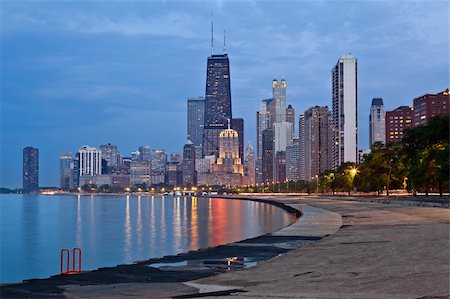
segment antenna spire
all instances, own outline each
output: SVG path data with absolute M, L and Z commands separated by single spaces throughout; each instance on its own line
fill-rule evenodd
M 213 33 L 213 12 L 212 10 L 211 17 L 211 54 L 212 56 L 214 52 L 214 48 Z
M 223 52 L 225 55 L 226 51 L 226 31 L 224 28 L 224 33 L 223 48 Z

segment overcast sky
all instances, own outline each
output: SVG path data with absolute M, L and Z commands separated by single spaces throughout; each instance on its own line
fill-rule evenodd
M 22 187 L 22 148 L 29 145 L 40 149 L 40 186 L 59 185 L 59 155 L 68 152 L 74 153 L 83 145 L 97 146 L 110 142 L 118 145 L 122 155 L 128 155 L 140 145 L 148 145 L 152 148 L 164 148 L 169 152 L 181 152 L 186 138 L 186 98 L 205 95 L 206 58 L 210 53 L 210 13 L 214 10 L 215 52 L 222 53 L 224 28 L 227 32 L 226 49 L 230 59 L 233 116 L 245 118 L 245 140 L 255 144 L 256 114 L 261 100 L 271 96 L 271 82 L 274 77 L 287 79 L 287 102 L 295 108 L 297 115 L 313 105 L 331 105 L 331 69 L 341 54 L 351 53 L 358 59 L 359 135 L 360 148 L 368 148 L 368 114 L 372 97 L 382 97 L 388 111 L 402 105 L 412 105 L 412 99 L 423 94 L 440 92 L 449 86 L 449 3 L 445 1 L 359 1 L 355 2 L 327 1 L 109 1 L 103 2 L 63 1 L 1 1 L 1 187 Z

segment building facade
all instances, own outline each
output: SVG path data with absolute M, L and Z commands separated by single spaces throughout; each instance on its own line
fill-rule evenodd
M 60 188 L 62 189 L 69 190 L 74 189 L 78 187 L 78 185 L 75 185 L 74 175 L 75 175 L 74 171 L 75 165 L 74 160 L 72 154 L 68 153 L 69 154 L 64 154 L 60 155 L 59 160 L 60 158 Z
M 327 106 L 323 107 L 316 106 L 308 109 L 304 112 L 305 124 L 305 179 L 309 181 L 319 175 L 326 170 L 331 170 L 331 136 L 332 132 L 330 128 L 330 124 L 331 114 Z
M 187 136 L 192 142 L 195 146 L 202 146 L 203 142 L 204 121 L 205 109 L 205 100 L 202 96 L 197 98 L 189 98 L 187 101 Z
M 369 119 L 369 143 L 371 147 L 375 142 L 382 142 L 384 145 L 386 142 L 386 130 L 385 126 L 386 122 L 386 113 L 383 102 L 383 98 L 373 98 L 370 110 Z
M 332 99 L 333 133 L 333 146 L 332 163 L 333 169 L 337 169 L 344 162 L 356 162 L 358 153 L 358 112 L 357 73 L 357 60 L 351 54 L 341 56 L 332 70 Z
M 450 112 L 449 100 L 450 96 L 448 89 L 436 94 L 428 94 L 418 97 L 413 100 L 414 120 L 414 126 L 424 125 L 428 124 L 429 119 L 435 116 L 440 115 L 448 115 Z
M 300 114 L 299 117 L 299 141 L 298 139 L 300 155 L 299 160 L 299 178 L 300 180 L 304 180 L 306 179 L 305 174 L 305 119 L 304 114 Z
M 109 167 L 115 167 L 119 166 L 119 157 L 120 155 L 118 151 L 117 145 L 114 145 L 110 143 L 109 143 L 105 145 L 100 145 L 101 157 L 102 159 L 106 160 L 108 168 Z
M 207 64 L 206 85 L 204 123 L 203 144 L 203 155 L 214 155 L 218 158 L 219 150 L 219 136 L 221 131 L 227 128 L 227 121 L 232 118 L 231 96 L 230 79 L 230 71 L 229 60 L 227 54 L 223 54 L 219 55 L 212 55 L 208 57 Z
M 262 154 L 262 183 L 268 183 L 273 181 L 273 177 L 274 155 L 274 130 L 270 128 L 263 131 L 262 138 L 262 149 L 263 153 Z
M 295 112 L 294 108 L 290 105 L 288 105 L 288 106 L 286 109 L 286 121 L 291 124 L 291 138 L 289 139 L 293 140 L 295 136 Z
M 414 112 L 411 107 L 407 106 L 401 106 L 396 109 L 392 111 L 386 111 L 386 121 L 385 125 L 386 131 L 385 135 L 386 137 L 386 143 L 393 142 L 400 142 L 403 138 L 404 130 L 413 126 L 414 122 Z
M 244 177 L 245 181 L 244 184 L 248 186 L 254 186 L 256 183 L 256 158 L 252 144 L 248 142 L 245 148 L 244 169 Z
M 142 185 L 150 186 L 151 184 L 151 179 L 150 181 L 151 173 L 151 162 L 143 160 L 139 160 L 137 161 L 132 161 L 130 167 L 130 182 L 131 186 Z
M 273 79 L 272 84 L 272 88 L 273 98 L 275 102 L 275 118 L 274 122 L 279 122 L 277 123 L 286 122 L 286 80 L 282 79 L 280 83 L 278 83 L 277 79 Z
M 294 139 L 292 144 L 286 147 L 286 179 L 289 181 L 296 181 L 300 180 L 300 144 L 299 139 Z
M 183 179 L 183 186 L 189 187 L 196 186 L 197 182 L 196 169 L 195 165 L 196 159 L 195 145 L 194 144 L 189 138 L 184 146 L 183 151 L 182 171 Z
M 25 147 L 23 150 L 23 190 L 26 192 L 33 192 L 39 190 L 39 149 L 32 147 Z
M 233 118 L 235 119 L 231 119 L 231 128 L 237 131 L 239 140 L 239 156 L 241 160 L 241 164 L 243 164 L 244 156 L 244 119 L 240 118 Z
M 79 155 L 79 169 L 80 177 L 85 175 L 94 176 L 102 174 L 101 169 L 102 171 L 101 164 L 101 150 L 96 148 L 87 146 L 84 146 L 78 151 Z

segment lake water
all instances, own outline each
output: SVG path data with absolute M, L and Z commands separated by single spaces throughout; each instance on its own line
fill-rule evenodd
M 82 261 L 83 270 L 87 270 L 127 263 L 224 244 L 253 237 L 275 231 L 291 223 L 292 217 L 283 210 L 272 205 L 249 201 L 216 198 L 212 199 L 191 197 L 155 196 L 123 196 L 17 195 L 0 195 L 0 282 L 15 282 L 31 278 L 43 278 L 60 273 L 60 249 L 78 247 L 83 250 Z

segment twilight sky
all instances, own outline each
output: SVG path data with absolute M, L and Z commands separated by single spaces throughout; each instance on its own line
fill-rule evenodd
M 224 28 L 227 33 L 226 49 L 230 59 L 233 116 L 245 118 L 245 140 L 255 144 L 256 115 L 261 100 L 271 96 L 271 82 L 274 77 L 287 79 L 287 103 L 292 104 L 297 115 L 313 105 L 331 105 L 331 69 L 341 54 L 351 53 L 358 59 L 359 145 L 364 148 L 368 147 L 368 114 L 372 97 L 382 97 L 388 111 L 402 105 L 412 105 L 412 99 L 426 93 L 440 92 L 449 86 L 449 3 L 445 1 L 210 1 L 47 1 L 2 1 L 1 8 L 1 168 L 0 187 L 22 187 L 22 148 L 29 145 L 40 148 L 40 186 L 59 185 L 59 155 L 68 152 L 74 153 L 83 145 L 97 146 L 110 142 L 118 145 L 122 154 L 128 155 L 140 145 L 148 145 L 152 148 L 164 148 L 169 152 L 181 152 L 186 136 L 186 98 L 205 95 L 206 58 L 210 53 L 210 17 L 214 10 L 215 52 L 222 53 Z

